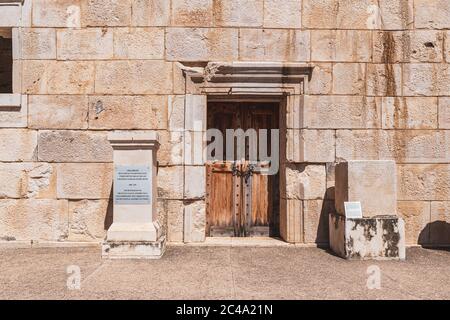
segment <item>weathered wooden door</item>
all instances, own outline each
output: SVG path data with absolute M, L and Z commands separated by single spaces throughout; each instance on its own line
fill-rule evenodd
M 233 159 L 227 159 L 226 148 L 227 143 L 226 134 L 226 129 L 240 129 L 244 130 L 253 129 L 257 131 L 261 129 L 278 129 L 278 105 L 270 103 L 251 103 L 247 102 L 233 103 L 224 103 L 216 102 L 208 105 L 208 128 L 218 129 L 222 132 L 224 147 L 224 158 L 213 158 L 208 160 L 206 168 L 207 172 L 207 236 L 278 236 L 279 198 L 278 175 L 267 175 L 261 173 L 269 164 L 261 161 L 253 162 L 249 161 L 250 140 L 245 140 L 245 156 L 238 159 L 236 151 Z M 267 141 L 259 141 L 259 135 L 256 147 L 258 151 L 262 142 L 267 144 L 270 153 L 270 134 Z

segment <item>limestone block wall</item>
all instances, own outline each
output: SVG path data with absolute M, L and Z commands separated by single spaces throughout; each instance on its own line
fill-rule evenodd
M 334 206 L 334 163 L 354 159 L 395 159 L 398 170 L 398 212 L 405 219 L 408 244 L 450 245 L 450 1 L 442 0 L 25 0 L 20 25 L 15 27 L 21 54 L 15 56 L 17 92 L 23 95 L 21 109 L 0 108 L 0 240 L 73 241 L 101 241 L 111 220 L 112 151 L 106 138 L 107 132 L 113 130 L 157 130 L 162 138 L 159 156 L 159 212 L 170 241 L 184 241 L 184 210 L 195 211 L 193 225 L 197 234 L 194 238 L 201 240 L 204 226 L 204 186 L 184 183 L 196 179 L 203 180 L 204 171 L 194 167 L 186 170 L 183 164 L 184 143 L 178 129 L 184 127 L 184 79 L 176 62 L 241 61 L 273 61 L 310 63 L 314 68 L 312 77 L 306 85 L 299 125 L 287 128 L 286 209 L 300 229 L 293 242 L 328 243 L 327 214 Z

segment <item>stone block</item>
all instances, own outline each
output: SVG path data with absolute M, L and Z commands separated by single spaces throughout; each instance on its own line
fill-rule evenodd
M 171 199 L 175 200 L 179 199 L 179 200 L 183 199 L 183 191 L 184 185 L 183 181 L 184 175 L 184 170 L 183 166 L 172 166 L 168 167 L 160 167 L 158 171 L 158 197 L 165 199 Z
M 207 110 L 207 99 L 206 95 L 193 95 L 189 94 L 185 96 L 185 123 L 184 125 L 186 130 L 195 131 L 204 131 L 207 129 L 206 126 L 207 120 L 206 122 Z
M 438 120 L 439 124 L 438 125 L 440 129 L 450 129 L 450 98 L 446 97 L 440 97 L 438 100 Z
M 55 29 L 45 28 L 22 28 L 21 37 L 21 59 L 56 59 L 56 40 Z
M 112 221 L 112 203 L 108 200 L 81 200 L 77 201 L 69 201 L 69 234 L 68 241 L 94 242 L 100 242 L 106 237 L 106 230 Z
M 184 130 L 184 121 L 185 117 L 184 112 L 185 95 L 175 95 L 169 96 L 168 109 L 168 129 L 171 131 L 180 131 Z
M 301 28 L 302 5 L 301 0 L 286 0 L 282 1 L 272 0 L 264 0 L 264 28 Z
M 22 91 L 26 94 L 83 94 L 92 93 L 94 89 L 94 76 L 95 68 L 93 62 L 83 61 L 64 61 L 42 60 L 24 60 L 22 63 Z
M 366 70 L 366 65 L 357 63 L 338 63 L 333 66 L 333 94 L 352 95 L 363 95 L 365 90 Z
M 326 200 L 303 200 L 304 240 L 305 243 L 315 243 L 321 245 L 328 245 L 329 241 L 329 235 L 328 220 L 329 214 L 334 212 L 334 202 Z
M 305 162 L 317 163 L 334 162 L 335 160 L 335 132 L 332 130 L 309 130 L 287 129 L 287 140 L 286 144 L 287 152 L 287 161 L 296 163 Z
M 284 240 L 291 243 L 303 243 L 304 239 L 303 228 L 303 203 L 301 200 L 291 199 L 281 199 L 281 207 L 285 206 L 286 218 L 280 216 L 280 232 Z M 283 219 L 287 219 L 284 222 Z
M 172 0 L 172 25 L 177 26 L 192 26 L 207 27 L 212 25 L 213 19 L 213 0 Z
M 112 192 L 113 166 L 111 163 L 62 163 L 60 164 L 56 164 L 57 170 L 57 197 L 63 199 L 109 199 Z
M 166 26 L 170 25 L 170 10 L 171 2 L 166 0 L 132 0 L 132 20 L 131 22 L 132 26 Z
M 61 130 L 49 131 L 39 131 L 38 144 L 38 157 L 40 161 L 57 162 L 112 162 L 112 149 L 107 139 L 107 134 L 102 132 L 76 131 Z
M 89 129 L 167 129 L 167 96 L 154 95 L 152 96 L 89 96 Z
M 326 194 L 325 199 L 328 200 L 333 200 L 335 199 L 335 169 L 336 165 L 335 161 L 330 163 L 326 163 Z M 333 210 L 334 208 L 334 201 L 333 202 Z
M 239 55 L 241 60 L 256 61 L 287 61 L 296 62 L 303 61 L 308 62 L 310 59 L 310 35 L 309 31 L 274 29 L 242 29 L 240 33 L 239 42 Z
M 183 202 L 178 200 L 161 200 L 161 209 L 167 217 L 167 238 L 169 242 L 183 242 L 184 226 L 184 209 Z
M 204 201 L 196 201 L 194 202 L 186 203 L 184 209 L 184 242 L 188 243 L 195 242 L 205 242 L 206 232 L 205 230 L 206 226 L 206 205 Z
M 37 131 L 30 130 L 24 129 L 0 129 L 0 161 L 34 161 L 37 157 Z
M 238 30 L 229 28 L 169 28 L 166 33 L 166 58 L 170 61 L 207 61 L 211 60 L 224 61 L 232 61 L 238 59 Z
M 27 116 L 28 118 L 28 100 L 26 95 L 18 95 L 18 99 L 20 102 L 20 106 L 9 107 L 5 106 L 0 107 L 0 128 L 23 128 L 27 127 L 28 121 Z
M 450 65 L 441 63 L 416 63 L 412 64 L 403 64 L 403 95 L 408 96 L 446 96 L 450 94 Z
M 314 165 L 292 164 L 287 164 L 286 169 L 286 195 L 287 199 L 311 199 L 311 200 L 324 198 L 326 190 L 326 176 L 325 165 Z
M 28 99 L 28 124 L 29 128 L 40 129 L 87 129 L 88 125 L 88 100 L 87 96 L 71 95 L 30 95 Z
M 399 185 L 398 196 L 398 200 L 419 201 L 444 201 L 450 199 L 450 164 L 404 164 L 398 166 L 398 187 Z
M 32 15 L 32 23 L 34 27 L 45 27 L 78 28 L 81 26 L 80 17 L 80 0 L 33 0 Z
M 184 156 L 184 144 L 185 140 L 184 137 L 184 133 L 179 131 L 159 131 L 160 141 L 161 144 L 158 153 L 158 158 L 159 164 L 163 166 L 172 165 L 182 165 L 184 162 L 183 154 Z
M 165 34 L 163 28 L 114 28 L 114 57 L 117 59 L 164 59 L 164 44 Z
M 308 84 L 306 92 L 313 95 L 327 95 L 331 94 L 332 86 L 332 64 L 322 63 L 320 64 L 315 64 L 313 69 L 311 79 Z
M 368 218 L 385 215 L 397 215 L 397 184 L 396 165 L 394 161 L 383 160 L 375 161 L 356 160 L 347 162 L 337 163 L 335 171 L 335 204 L 337 212 L 342 215 L 345 215 L 344 202 L 361 202 L 363 217 Z
M 381 28 L 385 30 L 391 30 L 410 29 L 413 27 L 414 17 L 414 0 L 386 0 L 384 1 L 379 1 L 379 8 L 380 16 L 382 17 L 381 22 Z
M 416 28 L 439 29 L 450 28 L 450 3 L 445 0 L 414 0 L 414 20 Z
M 312 29 L 374 29 L 379 27 L 378 1 L 374 0 L 362 0 L 357 2 L 350 0 L 303 0 L 303 19 L 302 23 L 304 27 Z
M 373 58 L 374 62 L 379 63 L 422 62 L 442 62 L 443 58 L 443 43 L 444 35 L 442 31 L 420 30 L 411 31 L 379 32 L 374 33 Z
M 0 163 L 0 198 L 12 198 L 16 199 L 25 198 L 56 198 L 56 171 L 54 167 L 47 163 Z
M 305 128 L 329 129 L 346 128 L 358 129 L 369 128 L 381 128 L 381 103 L 380 99 L 360 96 L 312 96 L 306 95 L 304 98 L 304 107 L 303 116 Z
M 313 30 L 311 33 L 311 61 L 318 61 L 349 62 L 370 62 L 372 57 L 371 40 L 371 31 L 349 30 Z
M 0 200 L 0 238 L 6 240 L 24 241 L 29 240 L 64 241 L 68 236 L 68 203 L 66 200 L 32 199 L 24 199 L 20 200 Z
M 449 200 L 444 202 L 431 202 L 431 222 L 429 226 L 430 228 L 430 244 L 436 246 L 446 246 L 450 245 L 450 204 Z
M 450 159 L 449 141 L 450 137 L 448 132 L 436 130 L 352 130 L 338 130 L 336 138 L 336 155 L 337 159 L 354 160 L 362 159 L 366 160 L 389 159 L 394 159 L 398 163 L 440 163 L 444 162 L 448 163 Z
M 184 175 L 185 175 L 184 182 L 185 182 L 184 189 L 184 195 L 185 199 L 202 199 L 205 197 L 206 189 L 206 175 L 205 177 L 206 170 L 204 166 L 185 166 L 184 169 L 185 170 Z
M 95 87 L 96 93 L 101 94 L 170 94 L 172 91 L 172 64 L 162 61 L 139 60 L 133 61 L 104 61 L 98 62 L 96 66 Z
M 112 59 L 113 55 L 113 32 L 111 29 L 103 28 L 90 28 L 88 29 L 63 29 L 57 31 L 57 54 L 58 60 L 103 60 Z
M 404 219 L 405 223 L 405 233 L 406 245 L 416 245 L 418 244 L 425 245 L 429 244 L 429 239 L 430 207 L 430 202 L 420 201 L 398 201 L 398 215 Z
M 400 96 L 402 93 L 402 66 L 399 64 L 368 64 L 366 74 L 367 74 L 366 83 L 367 91 L 367 95 L 372 96 Z
M 437 129 L 438 125 L 438 109 L 437 105 L 438 103 L 437 98 L 429 97 L 382 97 L 382 129 Z
M 329 214 L 330 246 L 331 250 L 340 256 L 346 259 L 364 260 L 371 259 L 381 259 L 404 260 L 406 257 L 405 244 L 405 224 L 402 218 L 394 216 L 390 216 L 356 219 L 347 219 L 337 214 Z
M 130 26 L 131 22 L 131 0 L 86 0 L 81 2 L 82 20 L 82 26 Z
M 214 25 L 225 27 L 260 27 L 263 23 L 263 0 L 217 0 L 213 2 L 214 18 Z

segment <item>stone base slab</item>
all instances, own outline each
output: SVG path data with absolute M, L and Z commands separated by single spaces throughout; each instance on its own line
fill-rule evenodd
M 105 241 L 102 245 L 102 258 L 111 259 L 160 259 L 163 255 L 165 251 L 166 245 L 166 237 L 162 236 L 159 240 L 154 242 L 144 241 Z
M 339 256 L 348 259 L 357 259 L 361 260 L 374 259 L 392 259 L 405 260 L 405 229 L 403 219 L 396 216 L 379 216 L 368 218 L 347 219 L 343 216 L 338 214 L 329 214 L 329 227 L 330 249 Z

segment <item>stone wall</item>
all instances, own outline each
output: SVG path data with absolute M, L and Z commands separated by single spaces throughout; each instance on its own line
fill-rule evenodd
M 315 69 L 306 86 L 300 125 L 287 131 L 288 144 L 294 149 L 303 144 L 306 162 L 297 163 L 293 158 L 286 169 L 287 209 L 293 211 L 303 231 L 296 241 L 308 243 L 328 243 L 327 214 L 333 208 L 334 162 L 353 159 L 395 159 L 398 170 L 398 212 L 405 220 L 408 244 L 450 244 L 450 34 L 450 2 L 446 0 L 114 0 L 25 0 L 20 30 L 21 92 L 25 97 L 20 110 L 0 109 L 0 237 L 5 240 L 74 241 L 101 241 L 111 217 L 112 150 L 106 139 L 107 132 L 113 130 L 159 130 L 162 142 L 159 158 L 159 208 L 169 241 L 183 241 L 183 210 L 200 212 L 205 191 L 195 192 L 183 186 L 184 181 L 190 181 L 193 173 L 183 167 L 183 142 L 178 130 L 184 123 L 184 80 L 176 62 L 239 61 L 273 61 L 310 63 Z M 194 224 L 201 235 L 204 222 L 197 213 Z

